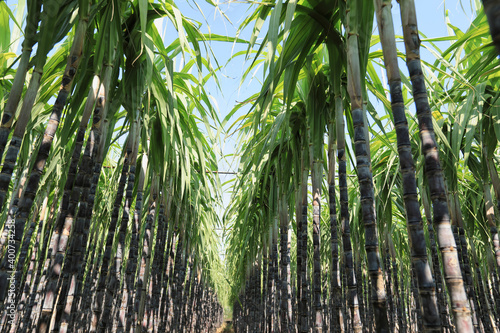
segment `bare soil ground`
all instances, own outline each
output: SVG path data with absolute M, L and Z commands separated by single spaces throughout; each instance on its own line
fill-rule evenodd
M 234 331 L 232 327 L 232 322 L 228 321 L 225 321 L 222 326 L 217 329 L 216 333 L 234 333 Z

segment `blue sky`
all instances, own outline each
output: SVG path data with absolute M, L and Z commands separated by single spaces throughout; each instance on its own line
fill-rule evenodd
M 451 24 L 463 30 L 467 30 L 473 18 L 471 8 L 476 7 L 471 0 L 450 0 L 446 1 L 424 0 L 416 0 L 419 31 L 428 38 L 439 37 L 448 35 L 448 29 L 446 23 L 446 14 Z M 243 56 L 232 59 L 221 71 L 219 77 L 221 92 L 213 82 L 209 82 L 204 88 L 214 97 L 222 119 L 228 114 L 237 103 L 259 91 L 262 79 L 262 70 L 255 77 L 240 84 L 241 77 L 249 63 L 244 61 Z M 211 32 L 216 34 L 234 36 L 238 27 L 247 15 L 251 13 L 248 5 L 236 2 L 226 2 L 217 9 L 203 1 L 198 1 L 199 8 L 195 6 L 193 1 L 178 1 L 177 4 L 183 15 L 198 21 L 202 24 L 201 31 L 205 33 Z M 245 45 L 217 42 L 210 42 L 211 46 L 220 65 L 225 64 L 234 53 L 247 49 Z M 238 165 L 238 157 L 221 159 L 219 169 L 223 171 L 237 171 Z M 402 30 L 398 4 L 393 0 L 393 16 L 396 35 L 402 35 Z M 224 155 L 233 154 L 237 137 L 230 137 L 225 139 L 222 149 Z M 229 205 L 230 197 L 229 186 L 225 185 L 224 189 L 222 206 L 220 210 L 222 216 L 222 209 Z M 422 48 L 422 59 L 433 62 L 431 54 Z M 248 39 L 251 33 L 251 28 L 241 33 L 242 38 Z M 235 177 L 221 174 L 221 181 L 225 182 Z M 228 123 L 230 124 L 248 109 L 243 109 Z M 441 48 L 446 48 L 451 42 L 436 43 Z M 405 72 L 406 67 L 402 60 L 399 67 Z M 230 22 L 221 15 L 219 10 L 223 11 L 225 15 L 229 18 Z M 398 46 L 404 53 L 404 45 L 400 42 Z M 377 36 L 376 21 L 374 21 L 374 32 Z M 374 50 L 380 49 L 380 45 L 375 45 Z M 262 31 L 260 36 L 264 36 L 266 31 Z
M 228 63 L 231 56 L 238 52 L 246 49 L 246 45 L 221 42 L 210 42 L 209 44 L 219 65 L 227 65 L 223 67 L 218 75 L 220 86 L 220 91 L 213 81 L 209 81 L 205 88 L 211 95 L 220 113 L 220 119 L 224 118 L 238 102 L 242 101 L 259 91 L 262 78 L 262 71 L 258 72 L 256 76 L 241 83 L 241 77 L 249 63 L 245 61 L 243 57 L 236 57 Z M 247 4 L 236 1 L 225 1 L 213 0 L 220 5 L 216 8 L 203 0 L 175 1 L 183 15 L 201 23 L 201 32 L 231 36 L 235 36 L 238 28 L 246 16 L 250 14 L 252 10 Z M 444 36 L 448 34 L 445 16 L 447 12 L 450 22 L 464 31 L 469 26 L 472 19 L 471 7 L 475 7 L 479 0 L 416 0 L 419 29 L 428 38 Z M 159 30 L 165 34 L 166 44 L 178 37 L 177 33 L 170 22 L 164 19 L 163 23 L 159 22 Z M 227 158 L 220 161 L 218 170 L 225 171 L 237 171 L 237 158 Z M 393 15 L 396 34 L 402 35 L 401 23 L 399 12 L 399 5 L 393 0 Z M 233 154 L 236 137 L 230 137 L 225 139 L 221 148 L 222 155 Z M 230 199 L 230 194 L 226 185 L 224 193 L 222 207 L 227 207 Z M 253 27 L 250 27 L 241 33 L 242 39 L 249 39 Z M 427 51 L 422 50 L 422 58 L 432 62 L 432 58 Z M 7 5 L 12 9 L 17 5 L 17 1 L 7 1 Z M 228 123 L 230 124 L 248 109 L 243 109 Z M 221 175 L 221 181 L 225 182 L 235 177 Z M 445 48 L 451 42 L 440 42 L 438 46 Z M 405 72 L 407 67 L 401 62 L 400 68 Z M 404 47 L 401 42 L 399 46 L 404 53 Z M 374 26 L 374 35 L 378 33 Z M 221 10 L 227 18 L 223 17 Z M 262 36 L 266 33 L 262 30 Z M 375 46 L 376 50 L 381 46 Z M 177 70 L 181 64 L 177 64 Z
M 250 14 L 252 9 L 245 3 L 232 0 L 227 1 L 217 0 L 212 0 L 220 5 L 216 8 L 203 0 L 175 1 L 183 15 L 201 23 L 201 32 L 231 36 L 235 35 L 239 26 L 246 16 Z M 259 91 L 262 78 L 262 71 L 258 72 L 256 76 L 241 83 L 240 80 L 245 69 L 249 64 L 241 56 L 235 58 L 222 68 L 218 76 L 220 84 L 220 91 L 213 81 L 209 81 L 205 88 L 213 97 L 214 102 L 219 111 L 222 120 L 235 105 L 255 93 Z M 471 6 L 480 0 L 416 0 L 417 14 L 419 25 L 419 30 L 428 37 L 436 37 L 448 35 L 445 20 L 445 13 L 447 9 L 450 22 L 461 29 L 466 29 L 471 21 Z M 246 50 L 246 45 L 223 42 L 209 42 L 212 50 L 219 65 L 225 65 L 234 53 L 239 51 Z M 172 24 L 165 20 L 167 24 L 158 28 L 164 32 L 166 40 L 172 40 L 177 37 L 177 33 L 173 28 Z M 399 16 L 399 5 L 393 0 L 393 17 L 396 30 L 396 34 L 401 34 L 401 24 Z M 234 138 L 228 138 L 223 148 L 224 154 L 233 153 Z M 237 166 L 222 163 L 221 170 L 236 171 Z M 241 32 L 241 38 L 248 39 L 251 33 L 251 27 Z M 6 2 L 13 11 L 18 2 L 10 0 Z M 423 49 L 422 54 L 423 59 L 431 60 L 431 55 Z M 242 109 L 233 120 L 243 113 L 248 109 Z M 444 47 L 450 42 L 442 42 L 437 44 Z M 20 49 L 20 39 L 16 48 Z M 405 66 L 401 63 L 401 68 L 405 70 Z M 220 13 L 223 12 L 227 19 Z M 378 34 L 375 28 L 374 34 Z M 212 60 L 214 68 L 216 64 Z M 261 35 L 266 33 L 262 30 Z
M 253 10 L 245 3 L 232 0 L 227 1 L 213 0 L 219 6 L 215 8 L 204 0 L 175 1 L 183 15 L 201 23 L 201 32 L 231 36 L 235 35 L 239 26 L 247 15 Z M 205 88 L 213 97 L 214 102 L 219 111 L 222 120 L 235 105 L 255 93 L 259 91 L 262 78 L 262 71 L 258 72 L 256 76 L 241 83 L 240 80 L 245 69 L 249 64 L 241 56 L 235 58 L 222 68 L 218 76 L 220 84 L 220 91 L 213 81 L 209 81 Z M 419 30 L 428 37 L 436 37 L 448 35 L 447 28 L 445 22 L 445 9 L 449 14 L 449 18 L 452 24 L 462 29 L 466 29 L 469 25 L 471 20 L 471 4 L 480 0 L 416 0 L 417 14 L 419 25 Z M 223 42 L 209 42 L 215 57 L 211 60 L 216 59 L 219 65 L 225 65 L 232 55 L 239 51 L 246 50 L 246 45 Z M 167 24 L 158 28 L 165 33 L 166 43 L 176 38 L 178 33 L 173 29 L 172 24 L 165 20 Z M 401 24 L 399 16 L 399 5 L 393 0 L 393 17 L 396 30 L 396 34 L 401 34 Z M 224 154 L 232 154 L 235 142 L 234 138 L 227 138 L 222 148 Z M 237 165 L 229 165 L 222 161 L 220 170 L 231 171 L 236 171 Z M 241 32 L 241 38 L 248 39 L 251 33 L 251 27 Z M 8 0 L 7 4 L 13 11 L 16 6 L 17 2 Z M 421 57 L 431 59 L 430 54 L 423 49 Z M 248 109 L 244 108 L 234 117 L 233 121 Z M 445 44 L 450 42 L 441 42 L 441 45 Z M 214 68 L 217 65 L 212 60 Z M 406 69 L 403 63 L 400 67 Z M 378 34 L 375 28 L 374 34 Z M 222 11 L 227 18 L 223 17 Z M 266 33 L 262 31 L 262 36 Z
M 215 8 L 204 1 L 196 1 L 197 7 L 194 1 L 178 1 L 176 3 L 184 16 L 194 19 L 202 24 L 201 31 L 205 33 L 211 32 L 216 34 L 234 36 L 238 27 L 247 15 L 251 13 L 248 5 L 240 2 L 225 1 Z M 237 57 L 224 67 L 219 74 L 221 89 L 220 91 L 213 82 L 209 82 L 205 88 L 213 96 L 219 110 L 221 119 L 225 117 L 237 103 L 259 91 L 262 78 L 262 72 L 258 73 L 255 77 L 240 84 L 241 77 L 248 63 L 244 61 L 243 57 Z M 448 35 L 444 12 L 448 12 L 449 19 L 452 24 L 462 29 L 466 29 L 471 21 L 471 0 L 450 0 L 446 1 L 424 0 L 416 0 L 419 29 L 428 38 Z M 232 55 L 239 51 L 247 49 L 245 45 L 220 42 L 210 42 L 212 49 L 219 64 L 226 64 Z M 399 12 L 399 5 L 393 0 L 393 15 L 396 34 L 402 35 L 401 23 Z M 225 153 L 232 153 L 233 140 L 229 137 L 224 148 Z M 247 29 L 240 34 L 243 38 L 248 39 L 252 29 Z M 422 58 L 428 60 L 432 59 L 429 52 L 422 50 Z M 236 165 L 221 165 L 226 170 L 236 171 Z M 445 47 L 451 42 L 440 42 L 438 46 Z M 221 15 L 220 10 L 229 18 L 230 22 Z M 376 30 L 376 22 L 374 22 L 374 34 L 379 34 Z M 406 70 L 405 65 L 401 64 L 401 69 Z M 246 108 L 237 114 L 242 115 Z M 260 33 L 263 37 L 265 31 Z M 400 48 L 404 48 L 401 42 Z M 375 45 L 375 49 L 381 47 Z M 167 28 L 167 32 L 172 30 Z

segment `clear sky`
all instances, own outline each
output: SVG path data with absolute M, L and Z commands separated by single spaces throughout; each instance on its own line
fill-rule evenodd
M 260 90 L 260 84 L 262 80 L 262 71 L 258 72 L 256 76 L 241 83 L 241 78 L 245 69 L 249 64 L 242 56 L 229 60 L 235 53 L 246 49 L 246 45 L 223 42 L 210 42 L 211 49 L 215 53 L 212 59 L 213 67 L 217 66 L 215 62 L 224 66 L 219 73 L 220 91 L 213 81 L 209 81 L 205 88 L 212 96 L 219 112 L 221 120 L 232 110 L 234 106 Z M 183 15 L 200 23 L 202 32 L 230 36 L 235 36 L 238 28 L 246 16 L 250 14 L 252 10 L 249 5 L 239 1 L 212 0 L 220 5 L 216 8 L 202 0 L 175 1 Z M 472 19 L 471 7 L 475 7 L 479 0 L 416 0 L 418 22 L 420 31 L 429 38 L 434 37 L 446 36 L 448 32 L 446 22 L 446 12 L 448 12 L 449 21 L 455 26 L 463 30 L 469 26 Z M 167 44 L 177 38 L 177 33 L 170 22 L 165 19 L 156 23 Z M 219 171 L 237 171 L 238 157 L 234 158 L 221 158 L 219 165 Z M 236 141 L 236 136 L 225 138 L 220 148 L 223 156 L 233 154 Z M 393 15 L 396 34 L 401 35 L 402 33 L 399 11 L 399 5 L 393 0 Z M 227 207 L 230 199 L 229 187 L 225 185 L 222 207 Z M 253 27 L 241 32 L 241 38 L 248 40 Z M 422 50 L 422 58 L 432 62 L 432 58 L 429 52 Z M 227 124 L 229 125 L 249 108 L 244 108 Z M 18 2 L 9 0 L 7 4 L 13 11 Z M 225 182 L 233 178 L 233 176 L 221 175 L 221 181 Z M 451 42 L 442 42 L 437 44 L 444 50 Z M 406 72 L 406 66 L 401 63 L 400 68 Z M 379 34 L 376 30 L 376 22 L 374 22 L 374 34 Z M 400 48 L 404 53 L 404 46 L 400 43 Z M 266 25 L 260 35 L 264 36 Z M 375 50 L 381 47 L 375 45 Z M 227 19 L 220 13 L 223 12 Z M 177 64 L 177 69 L 182 64 Z
M 241 77 L 245 69 L 249 64 L 241 57 L 237 57 L 228 62 L 232 55 L 239 51 L 246 50 L 246 46 L 242 44 L 235 44 L 224 42 L 209 42 L 215 57 L 211 57 L 213 66 L 216 66 L 215 60 L 221 65 L 225 65 L 218 74 L 221 90 L 211 80 L 204 88 L 212 95 L 220 114 L 222 120 L 237 103 L 259 91 L 262 78 L 262 70 L 255 77 L 240 84 Z M 175 1 L 183 15 L 200 23 L 202 32 L 231 36 L 235 36 L 238 28 L 246 16 L 250 14 L 252 9 L 245 2 L 232 0 L 212 0 L 219 5 L 215 8 L 204 0 Z M 461 29 L 466 29 L 471 21 L 471 8 L 480 0 L 416 0 L 419 30 L 428 37 L 436 37 L 448 35 L 445 20 L 445 11 L 448 10 L 450 22 Z M 177 33 L 174 29 L 172 24 L 165 19 L 158 23 L 160 31 L 163 31 L 167 44 L 177 38 Z M 402 35 L 399 15 L 399 5 L 393 0 L 393 15 L 396 33 Z M 223 148 L 224 155 L 233 153 L 234 138 L 227 138 Z M 236 171 L 237 165 L 229 165 L 223 162 L 220 166 L 221 171 Z M 242 39 L 248 39 L 251 33 L 251 27 L 241 32 Z M 7 4 L 14 12 L 18 1 L 8 0 Z M 429 53 L 423 50 L 422 54 L 423 58 L 431 59 Z M 20 39 L 17 44 L 13 45 L 14 49 L 20 49 Z M 247 109 L 242 109 L 233 119 L 244 113 Z M 442 42 L 437 44 L 444 47 L 447 42 Z M 266 25 L 260 35 L 265 35 Z M 227 19 L 220 13 L 223 12 Z M 378 34 L 375 28 L 374 34 Z
M 221 92 L 212 81 L 206 85 L 205 89 L 214 97 L 222 119 L 229 113 L 236 104 L 259 91 L 262 80 L 262 70 L 255 77 L 240 84 L 241 77 L 245 69 L 249 64 L 240 56 L 228 62 L 232 55 L 239 51 L 246 50 L 246 45 L 218 42 L 211 42 L 210 44 L 217 60 L 220 65 L 228 64 L 220 71 L 219 77 Z M 201 23 L 201 31 L 205 33 L 213 33 L 221 35 L 235 36 L 239 26 L 246 16 L 250 14 L 251 10 L 248 5 L 241 2 L 213 0 L 220 3 L 218 8 L 215 8 L 204 1 L 176 1 L 183 15 Z M 418 25 L 420 32 L 428 38 L 446 36 L 448 32 L 446 21 L 447 12 L 450 23 L 465 31 L 472 21 L 472 13 L 471 8 L 475 7 L 473 0 L 416 0 Z M 221 159 L 218 170 L 225 171 L 237 171 L 238 165 L 238 157 Z M 398 4 L 394 0 L 392 9 L 396 35 L 402 35 L 402 30 Z M 226 137 L 223 143 L 222 151 L 224 155 L 233 154 L 236 141 L 236 137 Z M 223 201 L 221 209 L 229 205 L 230 197 L 229 187 L 227 184 L 223 190 Z M 429 61 L 434 61 L 430 53 L 422 48 L 422 58 Z M 251 28 L 241 33 L 241 38 L 248 39 L 251 33 Z M 227 125 L 231 124 L 248 109 L 242 109 Z M 221 175 L 221 182 L 225 182 L 235 177 L 230 175 Z M 436 44 L 443 49 L 450 45 L 449 41 Z M 168 33 L 175 33 L 171 26 L 164 31 Z M 402 61 L 399 67 L 406 72 L 406 67 Z M 376 27 L 376 21 L 374 21 L 374 34 L 378 34 Z M 400 42 L 399 48 L 404 53 L 404 46 Z M 224 12 L 229 21 L 221 15 L 220 11 Z M 378 44 L 373 49 L 381 49 Z M 260 35 L 265 36 L 264 28 Z
M 240 85 L 240 80 L 245 69 L 249 64 L 241 57 L 234 58 L 227 64 L 232 55 L 239 51 L 247 49 L 245 45 L 222 42 L 209 42 L 219 64 L 226 65 L 219 74 L 220 91 L 213 82 L 209 82 L 205 87 L 214 98 L 220 113 L 221 120 L 225 117 L 237 103 L 259 91 L 262 78 L 262 72 L 258 73 L 252 80 L 248 80 Z M 219 8 L 215 8 L 204 1 L 180 1 L 176 2 L 183 15 L 201 23 L 201 31 L 205 33 L 213 33 L 221 35 L 234 36 L 238 27 L 251 10 L 247 4 L 241 2 L 231 1 L 220 2 Z M 449 19 L 452 24 L 462 29 L 466 29 L 471 21 L 471 0 L 449 0 L 445 1 L 425 0 L 416 0 L 417 14 L 419 25 L 419 30 L 427 37 L 436 37 L 448 35 L 444 12 L 448 11 Z M 393 0 L 393 13 L 394 23 L 397 35 L 402 35 L 401 23 L 399 12 L 399 5 Z M 233 152 L 234 140 L 227 138 L 224 149 L 225 155 Z M 220 169 L 226 171 L 236 171 L 237 165 L 227 165 L 223 163 Z M 248 39 L 252 29 L 248 29 L 240 34 L 244 39 Z M 422 57 L 428 60 L 432 59 L 429 52 L 422 50 Z M 166 33 L 176 34 L 171 25 L 169 29 L 167 24 Z M 445 48 L 451 42 L 440 42 L 439 46 Z M 246 108 L 232 118 L 235 119 L 246 111 Z M 220 11 L 224 12 L 230 21 L 221 16 Z M 376 30 L 376 22 L 374 22 L 374 34 L 379 34 Z M 406 67 L 402 64 L 401 68 L 406 71 Z M 260 34 L 264 36 L 265 30 Z
M 212 96 L 220 115 L 221 120 L 232 110 L 235 105 L 259 91 L 262 80 L 262 70 L 241 84 L 241 78 L 244 71 L 249 64 L 242 56 L 236 57 L 229 61 L 233 54 L 246 49 L 246 45 L 212 41 L 209 44 L 213 52 L 212 61 L 214 68 L 218 64 L 223 66 L 218 75 L 220 90 L 213 80 L 209 81 L 205 88 Z M 249 5 L 241 1 L 229 0 L 212 0 L 219 5 L 216 8 L 203 0 L 175 1 L 184 16 L 200 23 L 202 33 L 212 33 L 220 35 L 235 36 L 239 26 L 242 22 L 253 10 Z M 448 10 L 450 22 L 461 29 L 466 29 L 471 21 L 471 9 L 478 0 L 416 0 L 419 30 L 428 37 L 437 37 L 447 35 L 447 27 L 445 21 L 445 11 Z M 158 28 L 164 36 L 166 45 L 177 38 L 177 33 L 167 18 L 157 22 Z M 232 136 L 224 139 L 221 148 L 222 156 L 233 154 L 236 137 Z M 237 159 L 227 158 L 221 160 L 218 168 L 222 171 L 237 171 Z M 402 35 L 401 23 L 399 13 L 399 5 L 393 0 L 393 15 L 396 33 Z M 241 32 L 241 38 L 248 40 L 252 31 L 252 26 Z M 249 109 L 243 107 L 229 122 L 227 127 Z M 422 58 L 432 60 L 429 52 L 422 50 Z M 8 0 L 7 4 L 13 11 L 16 6 L 17 2 Z M 227 176 L 220 176 L 223 182 L 231 178 Z M 442 42 L 437 44 L 444 48 L 448 42 Z M 261 37 L 265 35 L 266 24 L 261 33 Z M 374 22 L 374 34 L 379 34 L 376 30 L 376 22 Z M 405 70 L 405 66 L 401 63 L 400 67 Z M 175 68 L 179 69 L 179 62 Z
M 202 24 L 201 31 L 205 33 L 211 32 L 216 34 L 234 36 L 238 27 L 245 17 L 251 13 L 248 5 L 242 2 L 226 1 L 222 2 L 217 9 L 205 2 L 200 0 L 196 1 L 190 0 L 176 2 L 183 15 L 197 21 Z M 416 0 L 417 14 L 419 25 L 419 30 L 428 37 L 436 37 L 448 35 L 445 20 L 445 10 L 448 11 L 450 22 L 461 29 L 467 28 L 471 21 L 471 0 Z M 219 77 L 221 83 L 222 93 L 217 90 L 215 86 L 210 84 L 207 88 L 216 98 L 222 118 L 231 110 L 236 103 L 258 91 L 260 82 L 256 79 L 251 82 L 245 82 L 240 88 L 240 79 L 246 65 L 241 57 L 230 62 L 222 71 Z M 212 49 L 219 64 L 225 64 L 235 52 L 246 49 L 246 46 L 222 42 L 211 42 Z M 393 16 L 396 34 L 402 35 L 401 23 L 399 13 L 399 5 L 393 0 Z M 242 37 L 248 39 L 252 31 L 248 29 L 242 32 Z M 229 22 L 218 12 L 222 10 L 231 22 Z M 199 9 L 194 5 L 195 1 L 199 6 Z M 375 27 L 374 34 L 378 34 Z M 265 34 L 264 30 L 261 35 Z M 262 79 L 261 75 L 258 79 Z

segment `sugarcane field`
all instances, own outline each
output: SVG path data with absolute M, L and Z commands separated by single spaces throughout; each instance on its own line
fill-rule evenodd
M 0 333 L 391 333 L 395 332 L 458 333 L 500 333 L 500 0 L 0 0 Z

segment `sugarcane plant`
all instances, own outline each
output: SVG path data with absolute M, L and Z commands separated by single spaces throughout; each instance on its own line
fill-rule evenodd
M 234 185 L 233 202 L 226 216 L 228 226 L 235 330 L 251 330 L 256 320 L 270 320 L 263 331 L 286 330 L 284 312 L 276 312 L 274 280 L 286 281 L 285 272 L 277 277 L 273 274 L 272 223 L 276 217 L 275 204 L 284 200 L 275 194 L 276 172 L 282 177 L 291 172 L 295 189 L 289 191 L 290 223 L 296 231 L 290 247 L 297 249 L 290 265 L 296 282 L 292 316 L 298 332 L 319 331 L 441 331 L 450 332 L 493 331 L 497 329 L 497 292 L 498 221 L 491 191 L 497 194 L 498 166 L 498 130 L 490 120 L 496 119 L 496 54 L 490 45 L 486 17 L 479 7 L 468 31 L 462 32 L 453 26 L 455 34 L 445 37 L 454 42 L 447 50 L 441 51 L 432 43 L 440 38 L 425 40 L 436 59 L 435 63 L 419 62 L 418 35 L 413 1 L 400 1 L 406 50 L 397 50 L 390 1 L 322 3 L 288 1 L 260 4 L 241 26 L 255 22 L 250 46 L 254 46 L 265 20 L 269 19 L 269 29 L 255 52 L 249 47 L 247 58 L 253 55 L 248 73 L 261 62 L 265 63 L 262 92 L 249 97 L 250 111 L 232 124 L 240 135 L 241 167 Z M 266 260 L 262 281 L 272 281 L 265 289 L 251 283 L 260 271 L 256 268 L 260 252 Z M 267 303 L 263 317 L 255 316 L 252 307 L 259 299 Z M 282 153 L 293 161 L 286 169 L 275 169 Z M 411 80 L 398 67 L 398 57 L 406 58 Z M 330 232 L 318 230 L 320 219 L 330 220 Z M 374 10 L 380 35 L 371 36 Z M 330 212 L 318 212 L 323 201 L 330 204 Z M 338 153 L 338 175 L 334 172 L 333 153 Z M 321 284 L 321 272 L 326 272 L 330 284 Z M 375 107 L 373 97 L 382 103 L 383 112 Z M 406 111 L 415 102 L 418 114 Z M 318 194 L 328 188 L 328 201 Z M 369 49 L 380 42 L 382 52 Z M 328 167 L 328 177 L 321 171 L 323 164 Z M 323 135 L 327 123 L 328 141 Z M 463 203 L 474 202 L 474 209 Z M 319 244 L 329 243 L 328 250 Z M 424 229 L 422 215 L 428 223 Z
M 474 17 L 464 32 L 447 20 L 449 35 L 425 39 L 418 31 L 416 11 L 421 5 L 411 0 L 399 0 L 403 36 L 395 32 L 391 0 L 321 0 L 249 1 L 233 5 L 251 8 L 233 37 L 204 32 L 202 23 L 187 18 L 174 1 L 24 1 L 15 5 L 0 1 L 0 125 L 0 332 L 213 332 L 231 314 L 234 332 L 497 332 L 500 326 L 500 244 L 498 238 L 500 206 L 500 86 L 498 78 L 498 0 L 472 3 Z M 242 43 L 246 49 L 231 55 L 228 66 L 238 59 L 248 61 L 240 82 L 263 74 L 257 92 L 236 105 L 221 121 L 208 82 L 221 83 L 210 43 Z M 238 137 L 233 157 L 238 164 L 235 177 L 223 186 L 218 176 L 223 135 Z M 232 191 L 228 207 L 221 207 L 223 187 Z M 421 43 L 432 56 L 420 59 Z M 158 21 L 173 39 L 163 38 Z M 443 40 L 451 42 L 444 51 L 438 47 Z M 398 68 L 398 60 L 406 60 L 407 69 Z M 221 10 L 212 0 L 207 4 Z
M 209 61 L 189 46 L 186 36 L 193 40 L 196 49 L 207 40 L 192 21 L 183 16 L 173 3 L 140 1 L 135 3 L 74 1 L 59 6 L 52 2 L 44 3 L 29 0 L 23 55 L 12 90 L 10 106 L 3 111 L 2 136 L 9 145 L 2 171 L 2 202 L 8 209 L 2 215 L 2 224 L 1 331 L 134 331 L 136 327 L 167 326 L 179 332 L 180 325 L 215 328 L 222 320 L 221 294 L 224 283 L 214 227 L 219 223 L 213 200 L 218 197 L 217 165 L 213 148 L 218 138 L 213 129 L 220 121 L 202 85 L 216 74 Z M 181 47 L 165 46 L 153 21 L 162 17 L 171 19 L 178 34 Z M 165 310 L 176 314 L 169 317 L 153 310 L 168 302 L 168 295 L 175 295 L 175 302 L 190 299 L 195 306 L 191 312 L 179 307 Z M 21 95 L 28 64 L 35 64 L 19 115 L 14 112 Z M 163 258 L 172 258 L 167 247 L 176 253 L 175 260 L 184 264 L 175 267 L 173 281 Z M 192 58 L 179 72 L 175 72 L 171 60 L 176 57 Z M 200 73 L 206 69 L 210 74 L 204 77 L 188 74 L 192 68 Z M 30 51 L 35 39 L 38 44 L 36 55 L 30 60 Z M 55 22 L 62 28 L 55 33 L 46 27 Z M 161 284 L 163 290 L 152 300 L 150 295 Z M 190 258 L 190 271 L 186 272 L 185 258 Z M 11 182 L 19 185 L 14 191 Z M 128 235 L 132 226 L 132 240 Z

